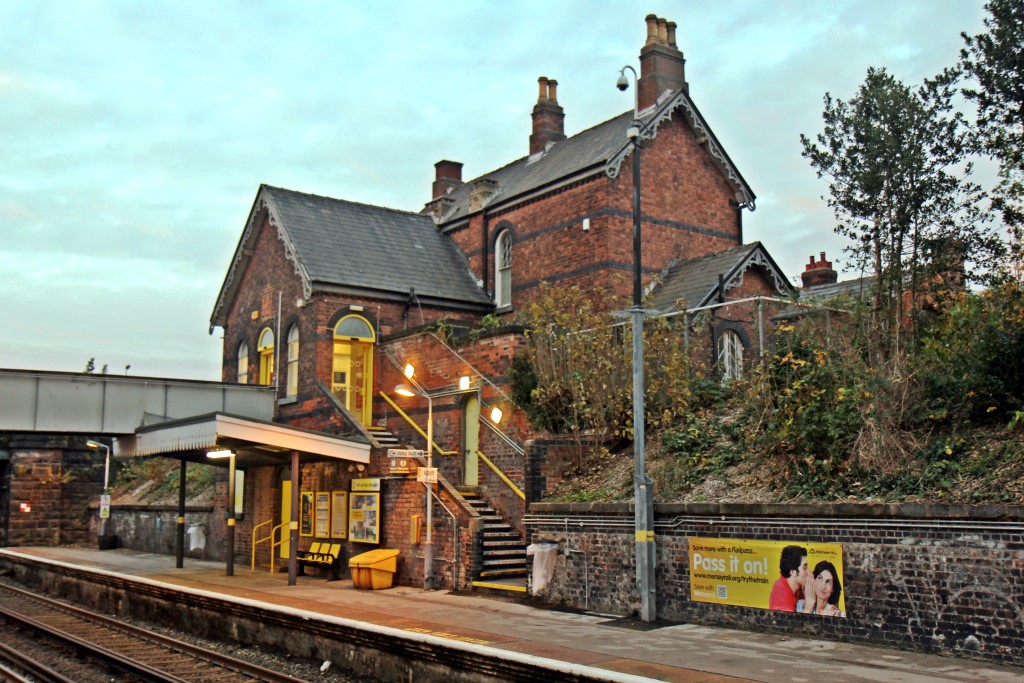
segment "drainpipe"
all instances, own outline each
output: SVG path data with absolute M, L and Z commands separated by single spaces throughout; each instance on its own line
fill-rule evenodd
M 481 271 L 484 291 L 488 291 L 489 273 L 488 263 L 489 255 L 489 222 L 486 207 L 482 212 L 482 264 Z

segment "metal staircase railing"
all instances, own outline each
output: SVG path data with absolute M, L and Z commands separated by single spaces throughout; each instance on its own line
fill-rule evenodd
M 270 541 L 269 572 L 273 573 L 275 565 L 274 561 L 275 551 L 284 543 L 283 539 L 275 541 L 274 539 L 280 530 L 288 524 L 286 522 L 271 528 L 269 535 L 265 537 L 257 539 L 257 532 L 261 527 L 272 524 L 272 519 L 254 526 L 252 533 L 251 568 L 252 573 L 256 571 L 256 559 L 257 545 Z

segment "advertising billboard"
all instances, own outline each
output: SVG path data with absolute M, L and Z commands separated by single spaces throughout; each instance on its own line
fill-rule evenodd
M 843 590 L 843 554 L 841 544 L 694 537 L 689 539 L 689 559 L 691 599 L 696 601 L 840 617 L 846 617 L 845 596 Z

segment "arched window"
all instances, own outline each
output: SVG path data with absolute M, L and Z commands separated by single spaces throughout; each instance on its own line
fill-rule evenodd
M 247 343 L 243 341 L 238 345 L 237 356 L 237 382 L 240 384 L 248 384 L 249 351 Z
M 372 417 L 373 358 L 373 349 L 375 338 L 374 330 L 367 320 L 357 315 L 346 315 L 337 322 L 334 329 L 334 343 L 331 385 L 332 392 L 342 405 L 357 419 L 365 425 L 370 425 Z
M 718 363 L 721 370 L 723 383 L 741 379 L 743 366 L 743 346 L 742 341 L 738 333 L 732 330 L 726 330 L 719 336 L 718 347 Z
M 511 306 L 512 272 L 511 268 L 512 262 L 512 234 L 510 230 L 506 229 L 499 234 L 496 243 L 495 261 L 496 265 L 495 284 L 495 302 L 498 308 Z
M 288 352 L 287 369 L 286 396 L 291 397 L 297 396 L 298 390 L 299 360 L 299 331 L 297 325 L 293 325 L 290 329 L 288 335 L 288 344 L 287 348 Z
M 268 327 L 262 330 L 260 334 L 257 349 L 259 356 L 259 384 L 265 385 L 269 385 L 273 383 L 274 371 L 274 332 Z

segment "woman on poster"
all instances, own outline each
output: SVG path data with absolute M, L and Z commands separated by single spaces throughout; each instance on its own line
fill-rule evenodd
M 839 609 L 839 600 L 842 594 L 842 588 L 839 574 L 834 565 L 828 561 L 820 561 L 815 566 L 812 572 L 808 575 L 806 584 L 804 588 L 804 600 L 798 602 L 796 611 L 811 614 L 816 614 L 824 616 L 846 617 L 845 612 Z

